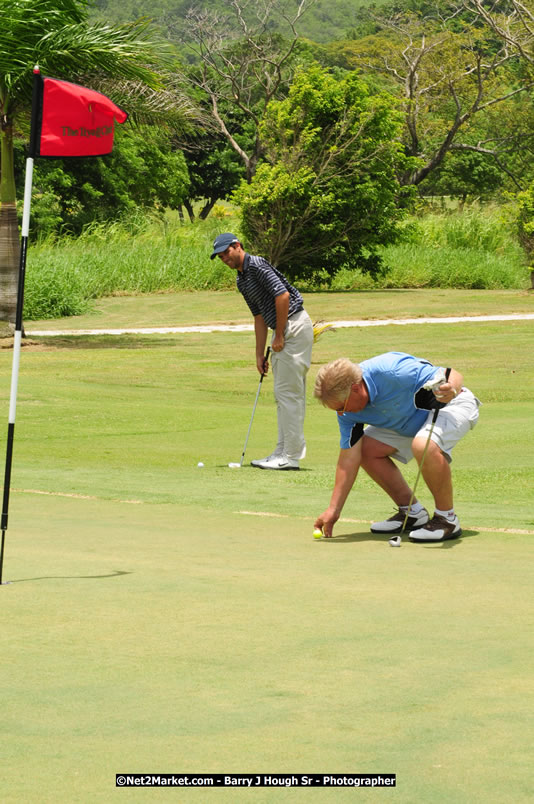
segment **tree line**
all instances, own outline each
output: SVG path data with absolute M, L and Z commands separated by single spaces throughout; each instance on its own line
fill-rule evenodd
M 113 24 L 91 17 L 87 0 L 3 0 L 3 27 L 0 31 L 0 319 L 11 320 L 16 292 L 18 240 L 16 198 L 21 196 L 28 129 L 32 67 L 38 59 L 43 73 L 99 89 L 129 111 L 132 124 L 119 132 L 113 154 L 97 160 L 38 161 L 34 170 L 33 233 L 79 233 L 88 223 L 121 217 L 140 209 L 177 209 L 193 218 L 196 202 L 202 201 L 201 216 L 206 216 L 219 199 L 233 199 L 242 211 L 242 230 L 249 242 L 292 276 L 334 275 L 342 267 L 356 267 L 372 273 L 381 270 L 378 247 L 399 237 L 401 221 L 418 195 L 489 198 L 505 192 L 522 193 L 520 226 L 524 245 L 530 243 L 528 212 L 534 177 L 532 109 L 534 13 L 531 1 L 506 0 L 490 5 L 482 1 L 400 0 L 354 12 L 343 38 L 323 44 L 301 37 L 301 27 L 315 0 L 212 3 L 206 8 L 180 6 L 159 31 L 145 20 Z

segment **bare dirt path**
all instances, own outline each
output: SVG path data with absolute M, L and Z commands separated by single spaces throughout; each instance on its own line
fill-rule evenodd
M 207 325 L 172 327 L 113 328 L 94 329 L 32 330 L 31 325 L 26 330 L 26 335 L 32 337 L 47 337 L 73 335 L 94 335 L 155 334 L 227 332 L 242 332 L 253 331 L 253 324 L 230 325 L 215 324 Z M 459 323 L 469 322 L 478 323 L 496 321 L 534 320 L 534 314 L 527 314 L 492 315 L 422 318 L 339 321 L 330 322 L 335 328 L 352 327 L 363 327 L 397 325 Z

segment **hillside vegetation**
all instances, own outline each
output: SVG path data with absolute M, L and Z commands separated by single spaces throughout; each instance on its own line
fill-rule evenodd
M 92 12 L 93 17 L 119 23 L 127 22 L 142 16 L 150 17 L 170 39 L 175 39 L 182 26 L 183 19 L 192 6 L 215 10 L 223 14 L 228 12 L 228 0 L 206 0 L 200 3 L 195 3 L 191 0 L 117 0 L 96 0 L 95 6 Z M 319 43 L 324 43 L 343 38 L 354 22 L 356 8 L 370 4 L 365 0 L 315 0 L 303 17 L 299 27 L 300 35 Z
M 91 310 L 95 300 L 102 297 L 180 291 L 222 291 L 235 289 L 235 274 L 219 260 L 210 260 L 211 243 L 218 232 L 231 230 L 240 235 L 238 216 L 220 207 L 221 217 L 211 216 L 205 221 L 181 223 L 177 216 L 168 214 L 165 220 L 139 217 L 136 227 L 117 224 L 97 225 L 86 229 L 80 238 L 50 239 L 31 246 L 26 286 L 24 320 L 43 320 L 83 314 Z M 523 254 L 509 227 L 496 211 L 474 209 L 468 212 L 445 215 L 429 215 L 409 222 L 403 242 L 386 247 L 381 252 L 388 270 L 376 278 L 357 270 L 342 269 L 330 284 L 327 277 L 298 281 L 302 291 L 364 291 L 395 288 L 527 289 L 529 282 Z
M 114 152 L 97 160 L 65 159 L 35 161 L 30 228 L 32 249 L 25 318 L 44 318 L 79 313 L 101 295 L 227 288 L 232 277 L 204 259 L 215 232 L 233 229 L 252 253 L 261 253 L 302 289 L 343 291 L 385 288 L 526 288 L 534 260 L 534 113 L 529 94 L 534 84 L 533 33 L 517 25 L 516 0 L 502 0 L 498 19 L 471 0 L 457 8 L 452 0 L 440 0 L 439 12 L 426 0 L 394 0 L 369 6 L 347 0 L 207 0 L 192 6 L 190 0 L 68 0 L 56 14 L 56 0 L 3 0 L 6 12 L 0 34 L 0 75 L 0 117 L 3 112 L 0 184 L 0 274 L 12 290 L 1 295 L 3 320 L 14 320 L 19 239 L 31 93 L 26 64 L 39 52 L 43 73 L 99 89 L 129 112 L 129 123 L 116 132 Z M 21 9 L 34 9 L 34 24 L 27 32 Z

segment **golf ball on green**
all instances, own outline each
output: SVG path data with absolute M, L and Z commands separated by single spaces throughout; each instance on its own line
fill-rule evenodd
M 323 534 L 321 529 L 316 528 L 315 530 L 314 528 L 313 535 L 314 539 L 319 539 L 321 538 Z

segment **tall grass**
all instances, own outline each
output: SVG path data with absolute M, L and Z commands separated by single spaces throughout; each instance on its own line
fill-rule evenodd
M 216 219 L 184 224 L 174 221 L 145 218 L 140 221 L 90 226 L 78 239 L 62 238 L 42 241 L 29 250 L 27 279 L 24 313 L 26 320 L 51 318 L 81 314 L 89 309 L 93 299 L 110 295 L 148 293 L 182 290 L 219 290 L 233 287 L 236 277 L 218 260 L 209 260 L 213 238 L 229 224 Z
M 238 218 L 222 208 L 221 215 L 192 223 L 180 221 L 176 215 L 162 219 L 143 216 L 119 223 L 91 226 L 78 238 L 58 238 L 29 245 L 24 317 L 33 320 L 75 315 L 86 312 L 95 298 L 117 294 L 135 294 L 171 291 L 224 290 L 234 286 L 236 276 L 218 260 L 209 260 L 213 238 L 222 231 L 233 231 L 239 234 Z M 360 272 L 342 269 L 332 283 L 332 290 L 351 290 L 387 287 L 442 287 L 503 289 L 528 287 L 528 272 L 521 247 L 498 209 L 472 210 L 445 215 L 429 214 L 408 223 L 403 243 L 382 249 L 383 259 L 389 270 L 376 281 Z
M 506 289 L 523 288 L 529 286 L 529 274 L 524 253 L 518 241 L 511 223 L 502 209 L 495 207 L 472 207 L 465 210 L 442 214 L 431 213 L 408 221 L 403 242 L 383 249 L 382 256 L 387 269 L 386 273 L 374 282 L 368 277 L 342 270 L 333 283 L 336 289 L 401 288 L 439 287 L 473 289 Z
M 442 214 L 430 212 L 419 217 L 409 223 L 410 237 L 414 242 L 457 249 L 472 249 L 496 253 L 504 253 L 510 246 L 513 240 L 518 247 L 518 242 L 512 235 L 512 225 L 506 208 L 487 205 L 483 207 L 476 205 Z
M 392 266 L 390 272 L 380 281 L 380 286 L 391 288 L 401 287 L 426 288 L 501 289 L 526 287 L 528 279 L 527 272 L 521 261 L 521 254 L 497 254 L 477 249 L 442 247 L 437 255 L 435 247 L 411 243 L 388 248 L 384 255 L 387 264 Z

